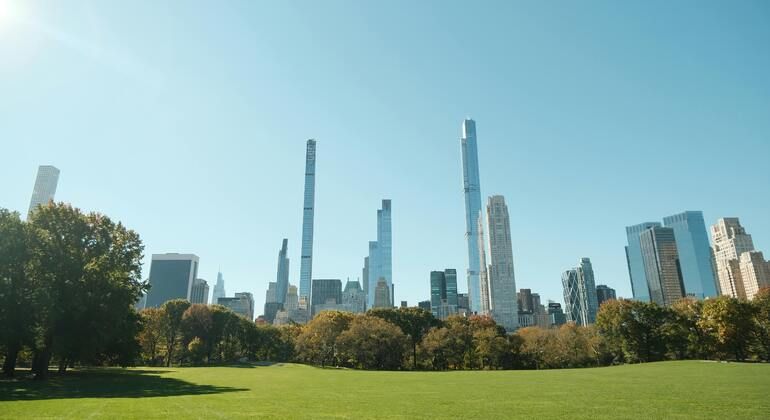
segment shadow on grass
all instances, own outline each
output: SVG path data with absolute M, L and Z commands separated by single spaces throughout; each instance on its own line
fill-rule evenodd
M 47 381 L 34 381 L 30 379 L 6 381 L 0 381 L 0 401 L 33 400 L 87 398 L 131 398 L 213 394 L 244 391 L 249 389 L 206 385 L 198 385 L 178 379 L 158 376 L 165 370 L 144 370 L 98 369 L 85 371 L 69 372 L 65 375 L 59 376 L 53 374 Z

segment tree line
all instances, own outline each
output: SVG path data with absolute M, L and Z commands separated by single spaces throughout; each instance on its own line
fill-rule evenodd
M 723 296 L 703 301 L 684 299 L 669 307 L 629 300 L 611 300 L 601 305 L 595 325 L 584 327 L 570 323 L 550 330 L 529 326 L 509 335 L 488 316 L 455 316 L 442 321 L 421 308 L 373 309 L 364 314 L 324 311 L 305 325 L 272 326 L 256 324 L 219 305 L 190 304 L 187 300 L 171 300 L 160 307 L 137 312 L 133 305 L 149 287 L 141 278 L 142 243 L 136 233 L 98 213 L 85 214 L 71 206 L 53 203 L 39 208 L 23 222 L 18 214 L 0 209 L 0 350 L 4 375 L 13 376 L 17 365 L 29 366 L 36 378 L 45 378 L 53 361 L 61 373 L 74 366 L 203 365 L 257 361 L 294 362 L 361 369 L 394 370 L 521 369 L 570 368 L 679 359 L 749 360 L 770 361 L 770 289 L 764 289 L 750 302 Z

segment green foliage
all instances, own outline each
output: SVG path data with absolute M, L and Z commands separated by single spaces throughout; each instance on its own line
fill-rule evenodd
M 733 358 L 737 360 L 745 360 L 748 356 L 755 330 L 754 308 L 750 303 L 725 296 L 721 296 L 716 298 L 707 300 L 703 303 L 702 316 L 696 324 L 714 339 L 716 356 L 722 359 Z
M 342 364 L 346 366 L 364 369 L 389 370 L 396 370 L 402 368 L 407 342 L 407 336 L 397 326 L 378 317 L 365 315 L 358 315 L 350 323 L 349 328 L 340 334 L 336 340 L 336 344 Z
M 412 307 L 410 308 L 400 308 L 396 309 L 390 308 L 378 308 L 372 309 L 367 312 L 368 315 L 378 317 L 399 327 L 403 333 L 407 336 L 411 345 L 412 353 L 412 365 L 413 369 L 417 369 L 417 347 L 429 330 L 440 325 L 440 321 L 429 312 L 421 308 Z
M 337 339 L 341 333 L 348 328 L 353 318 L 353 314 L 336 311 L 324 311 L 319 314 L 304 327 L 302 333 L 296 338 L 296 350 L 298 359 L 307 362 L 323 366 L 330 365 L 339 365 L 337 346 Z
M 770 361 L 770 287 L 760 289 L 753 299 L 752 303 L 754 307 L 755 317 L 755 322 L 753 346 L 754 353 L 762 360 L 766 361 Z

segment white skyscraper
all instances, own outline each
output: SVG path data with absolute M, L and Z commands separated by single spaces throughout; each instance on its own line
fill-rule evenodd
M 479 235 L 477 222 L 481 213 L 481 202 L 479 169 L 475 121 L 471 119 L 463 120 L 461 144 L 462 150 L 463 186 L 466 215 L 466 227 L 465 238 L 467 243 L 468 261 L 467 280 L 470 308 L 472 312 L 483 312 L 482 293 L 480 279 Z
M 223 276 L 221 272 L 218 272 L 217 276 L 217 280 L 214 287 L 212 295 L 212 304 L 218 304 L 218 299 L 221 297 L 226 297 L 226 293 L 225 288 Z
M 488 198 L 487 214 L 490 260 L 488 273 L 490 289 L 491 314 L 495 321 L 509 332 L 518 328 L 518 313 L 510 224 L 509 213 L 503 196 L 496 195 Z
M 40 205 L 46 204 L 50 201 L 54 199 L 58 183 L 60 172 L 56 167 L 48 165 L 39 166 L 35 183 L 29 206 L 28 214 L 32 213 L 34 209 Z
M 310 298 L 311 292 L 313 243 L 314 221 L 315 174 L 316 164 L 316 142 L 313 138 L 307 141 L 306 152 L 304 198 L 300 270 L 299 300 L 306 305 Z
M 747 298 L 740 265 L 740 258 L 743 253 L 754 251 L 754 245 L 751 237 L 741 225 L 738 218 L 721 218 L 711 229 L 715 264 L 721 294 L 738 298 Z
M 486 256 L 486 243 L 484 238 L 483 215 L 479 214 L 478 221 L 478 240 L 477 245 L 480 262 L 479 263 L 479 278 L 481 299 L 479 313 L 483 315 L 487 315 L 490 313 L 489 282 L 488 271 Z

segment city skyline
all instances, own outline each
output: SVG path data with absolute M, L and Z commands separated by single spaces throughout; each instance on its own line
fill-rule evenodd
M 458 288 L 464 293 L 467 254 L 460 189 L 458 126 L 466 116 L 478 121 L 484 194 L 499 193 L 509 200 L 517 286 L 539 291 L 543 299 L 561 301 L 560 273 L 580 255 L 590 255 L 598 282 L 615 288 L 619 296 L 631 297 L 625 258 L 623 226 L 689 209 L 703 211 L 707 226 L 724 217 L 739 217 L 760 250 L 770 249 L 769 198 L 755 192 L 770 181 L 763 159 L 769 152 L 768 56 L 758 53 L 768 35 L 766 6 L 687 8 L 668 4 L 665 19 L 628 3 L 614 8 L 562 4 L 565 13 L 554 13 L 553 5 L 503 5 L 496 9 L 420 4 L 405 12 L 395 5 L 363 5 L 359 7 L 270 5 L 276 19 L 263 25 L 251 24 L 265 10 L 240 2 L 238 10 L 224 8 L 205 14 L 229 28 L 224 32 L 202 23 L 200 31 L 172 41 L 199 12 L 185 7 L 178 21 L 159 23 L 150 19 L 164 5 L 91 4 L 95 26 L 77 13 L 85 6 L 26 6 L 33 18 L 81 42 L 67 45 L 32 27 L 21 27 L 19 39 L 0 34 L 3 62 L 0 137 L 9 143 L 8 161 L 0 167 L 0 206 L 26 213 L 37 165 L 50 163 L 63 170 L 56 197 L 88 211 L 99 211 L 139 232 L 146 245 L 143 277 L 148 278 L 150 253 L 191 252 L 201 257 L 200 278 L 213 279 L 221 265 L 229 292 L 252 291 L 261 309 L 267 282 L 275 280 L 275 249 L 282 237 L 290 239 L 289 257 L 296 262 L 288 282 L 298 286 L 297 269 L 300 256 L 304 140 L 312 136 L 322 143 L 321 177 L 317 186 L 314 278 L 357 278 L 372 235 L 372 213 L 383 196 L 392 198 L 397 210 L 393 224 L 396 300 L 426 300 L 426 275 L 434 267 L 456 267 L 461 273 Z M 724 159 L 725 143 L 738 152 L 738 159 Z M 731 37 L 703 30 L 727 25 Z M 390 19 L 403 23 L 399 31 L 381 23 Z M 474 51 L 473 59 L 459 59 L 459 51 Z M 14 54 L 14 41 L 30 54 Z M 469 25 L 462 35 L 449 28 Z M 98 27 L 112 28 L 99 37 Z M 380 55 L 368 52 L 376 44 Z

